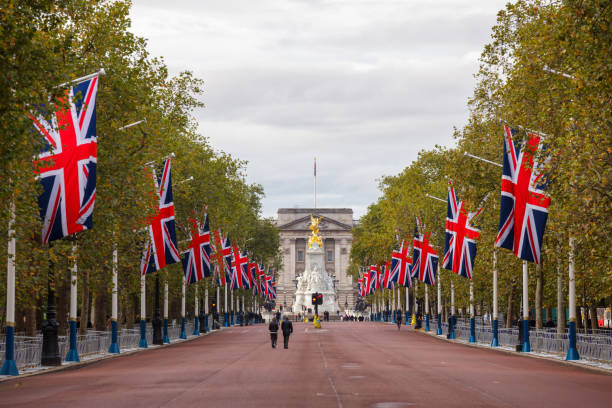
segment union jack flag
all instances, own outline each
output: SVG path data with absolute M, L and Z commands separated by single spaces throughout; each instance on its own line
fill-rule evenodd
M 413 261 L 412 265 L 411 276 L 415 276 L 420 280 L 427 284 L 434 285 L 438 261 L 438 256 L 436 252 L 429 243 L 429 234 L 419 234 L 418 227 L 415 227 L 415 234 L 413 246 Z
M 412 260 L 408 255 L 408 246 L 403 240 L 399 252 L 395 251 L 392 252 L 391 267 L 391 274 L 394 281 L 403 286 L 410 288 L 412 283 L 411 275 L 410 271 Z
M 39 210 L 43 223 L 41 238 L 46 243 L 93 227 L 92 219 L 96 190 L 97 146 L 96 123 L 96 100 L 98 85 L 98 76 L 78 84 L 66 91 L 65 98 L 59 101 L 63 104 L 68 101 L 68 109 L 60 108 L 52 115 L 51 121 L 46 120 L 42 115 L 37 118 L 29 114 L 36 129 L 43 135 L 45 144 L 44 150 L 34 161 L 36 175 L 44 189 L 38 199 Z
M 275 301 L 277 296 L 276 295 L 276 291 L 273 272 L 270 276 L 266 276 L 267 297 L 270 301 Z
M 258 266 L 257 277 L 257 281 L 259 285 L 259 293 L 262 295 L 266 294 L 265 293 L 265 268 L 263 264 L 259 264 Z
M 365 271 L 363 277 L 362 294 L 360 295 L 364 297 L 367 296 L 369 293 L 369 272 L 367 271 Z
M 254 295 L 258 294 L 258 290 L 259 286 L 257 278 L 258 270 L 258 266 L 257 262 L 253 262 L 249 261 L 248 264 L 250 287 L 254 289 L 253 290 Z
M 468 214 L 464 202 L 458 200 L 451 182 L 449 182 L 446 225 L 445 248 L 443 260 L 443 267 L 455 273 L 468 279 L 472 279 L 473 271 L 473 266 L 476 254 L 476 241 L 480 236 L 480 230 L 471 225 L 471 221 L 482 211 L 482 207 L 476 212 Z
M 248 267 L 249 260 L 247 256 L 239 251 L 238 247 L 234 245 L 232 248 L 231 275 L 230 288 L 232 290 L 245 288 L 246 289 L 250 288 L 250 283 Z
M 394 281 L 392 280 L 391 271 L 391 261 L 387 261 L 383 267 L 383 287 L 387 289 L 393 289 L 394 287 Z
M 174 209 L 171 176 L 171 160 L 167 159 L 164 163 L 160 176 L 156 176 L 155 168 L 152 168 L 152 174 L 159 200 L 159 204 L 156 215 L 147 219 L 148 226 L 147 228 L 149 235 L 141 263 L 141 275 L 157 271 L 170 264 L 180 262 L 179 252 L 177 248 L 174 215 Z
M 231 244 L 228 237 L 224 239 L 220 231 L 215 229 L 214 234 L 214 244 L 213 246 L 215 250 L 213 257 L 216 261 L 216 278 L 219 286 L 224 286 L 230 277 L 231 254 L 232 254 Z
M 525 147 L 521 150 L 521 143 L 513 140 L 513 136 L 516 132 L 506 125 L 504 127 L 505 132 L 501 194 L 500 221 L 495 246 L 508 249 L 521 259 L 537 263 L 540 263 L 540 254 L 548 213 L 548 208 L 551 200 L 544 192 L 544 187 L 541 182 L 542 173 L 540 164 L 535 157 L 540 145 L 540 137 L 532 133 L 527 133 L 527 142 Z
M 202 228 L 198 222 L 194 218 L 189 219 L 191 226 L 191 238 L 188 249 L 183 253 L 182 262 L 185 278 L 187 284 L 195 283 L 205 277 L 209 277 L 211 269 L 210 259 L 211 249 L 210 234 L 208 217 L 205 213 L 204 227 Z
M 357 282 L 357 286 L 359 295 L 363 297 L 364 296 L 363 291 L 363 276 L 362 278 L 358 278 Z
M 379 275 L 379 269 L 377 265 L 371 265 L 370 268 L 368 280 L 368 285 L 367 292 L 368 294 L 372 294 L 376 291 L 375 290 L 380 288 L 380 281 L 378 277 Z

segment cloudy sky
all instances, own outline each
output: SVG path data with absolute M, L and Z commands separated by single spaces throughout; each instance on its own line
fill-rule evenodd
M 204 109 L 197 112 L 201 133 L 208 137 L 214 147 L 248 161 L 248 181 L 264 185 L 264 216 L 274 216 L 280 207 L 311 207 L 313 203 L 313 157 L 317 157 L 318 207 L 351 207 L 357 219 L 378 196 L 377 178 L 398 173 L 415 158 L 419 150 L 432 148 L 435 144 L 452 145 L 452 126 L 462 126 L 467 120 L 467 100 L 473 90 L 480 52 L 490 38 L 490 29 L 506 0 L 250 0 L 200 1 L 135 0 L 131 15 L 133 32 L 148 39 L 151 54 L 164 57 L 172 73 L 188 69 L 205 81 Z

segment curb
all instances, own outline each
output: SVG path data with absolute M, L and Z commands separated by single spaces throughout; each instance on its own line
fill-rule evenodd
M 228 328 L 221 327 L 220 329 L 206 333 L 202 333 L 198 336 L 192 336 L 177 342 L 145 348 L 122 352 L 119 354 L 109 354 L 76 363 L 42 369 L 34 372 L 21 374 L 17 376 L 7 376 L 3 378 L 0 378 L 0 383 L 20 380 L 28 377 L 47 374 L 67 370 L 73 370 L 78 369 L 100 362 L 111 359 L 119 358 L 132 355 L 138 353 L 157 350 L 195 340 L 219 332 Z
M 419 330 L 414 330 L 414 332 L 429 336 L 438 340 L 453 344 L 498 352 L 525 358 L 534 358 L 552 362 L 562 365 L 574 367 L 592 371 L 612 376 L 612 369 L 608 369 L 601 367 L 592 366 L 570 361 L 555 359 L 555 358 L 527 353 L 518 352 L 501 348 L 487 346 L 483 344 L 475 343 L 466 343 L 448 339 L 443 336 L 439 336 L 432 332 L 426 332 Z

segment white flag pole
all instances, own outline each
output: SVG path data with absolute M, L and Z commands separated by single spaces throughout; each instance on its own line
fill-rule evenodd
M 77 285 L 77 271 L 78 273 L 77 258 L 78 248 L 76 242 L 74 242 L 72 248 L 72 252 L 73 264 L 71 270 L 71 280 L 70 303 L 69 323 L 70 327 L 69 346 L 69 350 L 65 361 L 78 362 L 80 361 L 77 348 Z
M 15 263 L 16 249 L 15 226 L 16 217 L 15 212 L 15 204 L 13 199 L 10 204 L 10 211 L 8 227 L 7 273 L 7 293 L 6 322 L 5 349 L 5 357 L 0 371 L 0 375 L 8 375 L 15 376 L 19 375 L 15 360 L 14 351 L 15 319 Z
M 140 312 L 141 316 L 140 327 L 140 332 L 141 336 L 139 342 L 139 348 L 147 348 L 148 346 L 146 336 L 146 279 L 146 274 L 141 274 L 141 303 Z

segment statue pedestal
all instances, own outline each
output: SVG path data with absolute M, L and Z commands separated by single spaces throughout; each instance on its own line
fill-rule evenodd
M 303 312 L 304 307 L 313 309 L 312 298 L 312 293 L 321 293 L 323 296 L 323 304 L 318 307 L 320 316 L 325 310 L 331 314 L 340 310 L 337 301 L 332 279 L 325 270 L 324 263 L 324 253 L 323 249 L 319 247 L 318 243 L 314 242 L 311 248 L 306 249 L 305 271 L 297 280 L 297 288 L 293 305 L 293 313 L 299 313 Z

